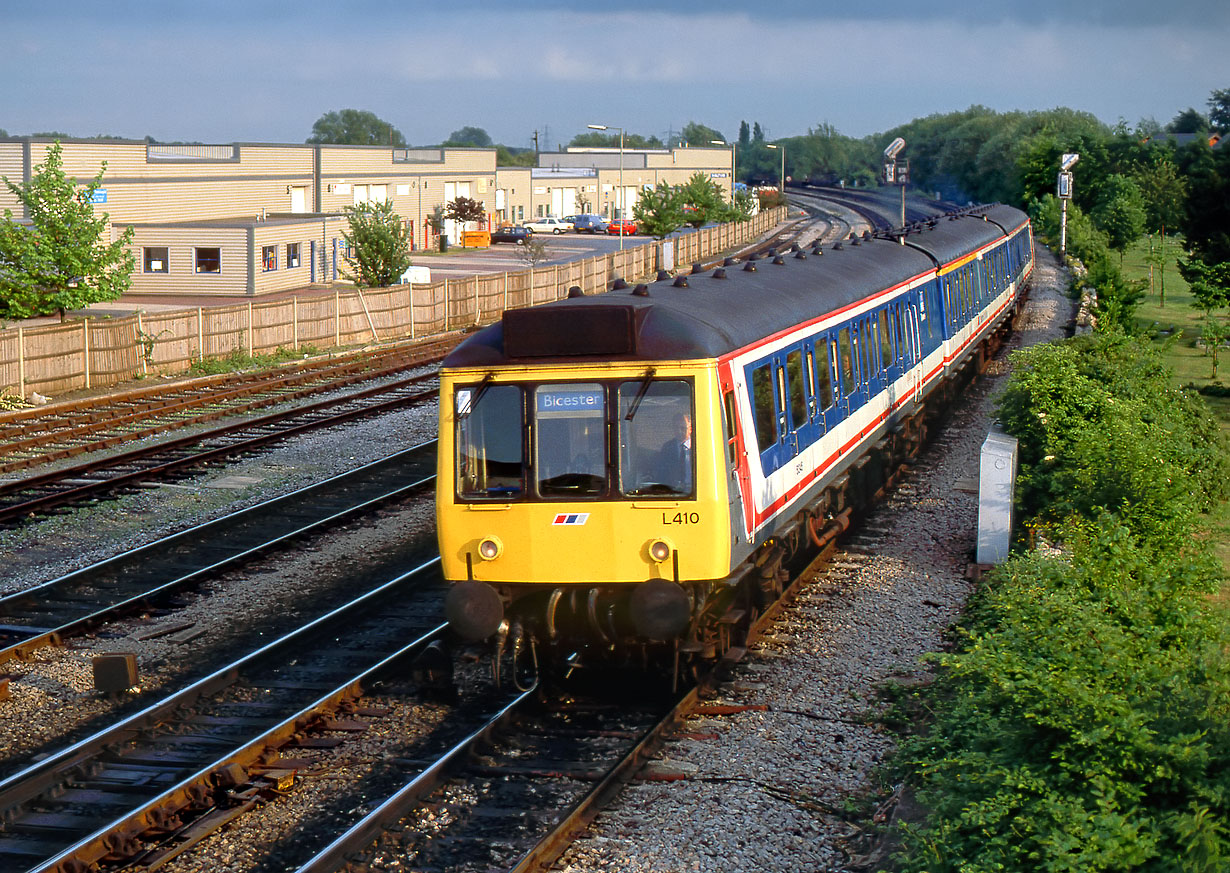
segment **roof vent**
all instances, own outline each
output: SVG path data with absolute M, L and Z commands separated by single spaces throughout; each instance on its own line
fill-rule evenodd
M 857 233 L 853 231 L 849 234 L 849 240 L 856 240 L 857 238 Z
M 807 258 L 807 254 L 801 250 L 799 250 L 794 254 L 794 258 L 799 260 L 803 260 Z
M 839 241 L 832 246 L 833 250 L 839 250 L 837 251 L 843 250 L 843 244 Z
M 742 270 L 749 272 L 756 272 L 757 268 L 755 264 L 749 260 L 744 266 Z
M 786 260 L 780 255 L 776 255 L 771 262 L 775 265 L 784 265 Z
M 568 298 L 577 298 L 585 296 L 581 288 L 577 285 L 573 285 L 568 290 Z
M 679 275 L 681 276 L 677 276 L 672 284 L 675 287 L 684 288 L 688 287 L 688 280 L 686 276 Z
M 865 230 L 862 235 L 863 240 L 870 240 L 872 236 L 870 230 Z
M 737 264 L 737 259 L 733 257 L 728 257 L 724 259 L 722 266 L 733 266 Z
M 665 270 L 658 270 L 656 277 L 656 281 L 668 281 L 671 277 L 669 272 Z
M 648 286 L 643 283 L 638 283 L 632 291 L 632 296 L 645 297 L 650 297 Z
M 767 257 L 771 258 L 777 255 L 777 248 L 778 247 L 774 246 L 767 249 L 766 256 Z
M 726 269 L 720 267 L 716 269 L 712 275 L 712 278 L 719 279 L 727 279 Z
M 697 275 L 703 273 L 705 270 L 704 266 L 699 262 L 695 262 L 692 266 L 692 274 Z
M 860 246 L 862 241 L 859 237 L 854 237 L 851 241 L 851 245 L 856 246 Z
M 800 252 L 802 248 L 798 242 L 794 242 L 790 247 L 790 251 L 795 252 Z
M 622 278 L 617 278 L 612 282 L 611 290 L 623 290 L 629 287 L 626 281 Z
M 817 243 L 812 250 L 812 255 L 823 255 L 823 249 L 820 243 Z

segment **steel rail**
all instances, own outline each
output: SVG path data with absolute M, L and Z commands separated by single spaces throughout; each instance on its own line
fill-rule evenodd
M 0 664 L 17 657 L 26 657 L 36 648 L 58 642 L 62 637 L 92 625 L 135 604 L 141 604 L 181 588 L 207 574 L 229 567 L 290 539 L 343 520 L 383 502 L 420 490 L 434 481 L 435 475 L 413 476 L 412 481 L 399 483 L 357 503 L 304 522 L 293 520 L 295 507 L 323 505 L 320 495 L 339 490 L 342 484 L 401 468 L 405 462 L 434 456 L 434 440 L 278 497 L 163 538 L 28 589 L 0 598 L 0 634 L 20 635 L 22 626 L 4 622 L 5 617 L 17 614 L 17 608 L 52 592 L 89 588 L 92 597 L 99 597 L 97 581 L 108 576 L 123 577 L 125 573 L 160 572 L 149 566 L 159 553 L 171 551 L 181 543 L 205 543 L 216 541 L 218 532 L 252 519 L 268 518 L 280 512 L 293 522 L 257 544 L 237 547 L 232 553 L 220 558 L 212 557 L 168 579 L 159 576 L 153 587 L 142 586 L 105 606 L 54 627 L 31 627 L 27 637 L 0 648 Z M 184 564 L 182 555 L 175 563 Z
M 0 506 L 0 524 L 114 490 L 121 487 L 183 469 L 207 464 L 232 455 L 244 453 L 279 440 L 423 402 L 436 396 L 432 389 L 332 414 L 326 418 L 307 421 L 225 445 L 207 449 L 147 467 L 72 486 L 67 489 L 42 494 L 23 501 Z M 170 452 L 181 450 L 206 441 L 267 427 L 324 411 L 340 404 L 364 400 L 439 377 L 429 374 L 370 389 L 336 400 L 322 401 L 152 446 L 119 454 L 97 461 L 10 482 L 0 483 L 0 497 L 51 486 L 60 481 L 78 480 L 111 468 L 122 467 Z
M 193 703 L 241 680 L 245 671 L 264 661 L 301 654 L 310 637 L 321 631 L 345 630 L 356 611 L 367 608 L 405 583 L 424 577 L 439 566 L 438 557 L 390 580 L 354 600 L 269 643 L 162 700 L 0 781 L 0 811 L 8 811 L 55 788 L 102 750 L 135 737 L 173 716 L 173 710 Z M 364 686 L 441 636 L 448 626 L 443 623 L 374 663 L 262 733 L 198 769 L 154 797 L 129 810 L 31 868 L 26 873 L 49 873 L 66 869 L 59 866 L 76 861 L 95 863 L 110 850 L 105 841 L 109 835 L 147 827 L 146 814 L 155 809 L 187 806 L 188 788 L 208 781 L 210 775 L 229 762 L 253 762 L 272 739 L 293 734 L 305 719 L 361 693 Z

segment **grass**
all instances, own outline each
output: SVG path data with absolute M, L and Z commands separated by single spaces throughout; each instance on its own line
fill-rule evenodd
M 1212 355 L 1197 345 L 1204 317 L 1203 311 L 1192 306 L 1193 297 L 1176 266 L 1176 260 L 1184 255 L 1180 239 L 1171 239 L 1166 242 L 1165 287 L 1165 304 L 1161 299 L 1161 271 L 1153 267 L 1152 286 L 1138 310 L 1137 319 L 1143 331 L 1153 336 L 1173 372 L 1176 385 L 1191 385 L 1199 389 L 1217 384 L 1226 385 L 1230 377 L 1230 349 L 1222 349 L 1219 355 L 1218 379 L 1213 378 Z M 1218 553 L 1230 579 L 1230 501 L 1214 509 L 1209 518 Z M 1145 236 L 1126 252 L 1123 262 L 1123 272 L 1128 279 L 1150 279 L 1150 267 L 1146 259 L 1150 251 L 1150 240 Z M 1230 436 L 1230 397 L 1207 394 L 1203 396 L 1211 412 L 1217 419 L 1223 432 Z M 1230 581 L 1223 588 L 1220 599 L 1230 603 Z M 1156 250 L 1158 242 L 1155 238 L 1151 243 Z
M 297 350 L 280 347 L 273 353 L 269 354 L 251 356 L 237 349 L 225 356 L 217 358 L 208 358 L 193 363 L 189 369 L 190 373 L 197 376 L 271 368 L 279 364 L 294 360 L 299 360 L 322 352 L 314 346 L 302 346 Z

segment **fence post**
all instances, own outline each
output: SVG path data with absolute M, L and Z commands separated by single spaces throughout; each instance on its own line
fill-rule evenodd
M 443 328 L 444 332 L 448 332 L 449 328 L 449 283 L 447 277 L 443 281 Z
M 408 285 L 409 291 L 409 311 L 410 333 L 410 339 L 415 340 L 415 307 L 414 290 L 413 283 Z
M 502 312 L 507 311 L 508 305 L 508 271 L 504 271 L 503 276 L 503 297 Z
M 247 322 L 248 344 L 248 354 L 249 358 L 254 357 L 253 318 L 253 308 L 251 300 L 247 301 Z
M 298 305 L 297 307 L 298 294 L 292 297 L 292 336 L 293 348 L 297 351 L 299 347 L 298 332 Z
M 148 375 L 148 362 L 144 342 L 144 334 L 142 314 L 142 310 L 138 310 L 136 314 L 137 320 L 137 344 L 141 365 L 141 374 L 143 377 Z M 152 353 L 152 340 L 150 350 Z
M 91 386 L 89 336 L 89 318 L 83 319 L 83 344 L 84 376 L 84 387 L 88 390 Z
M 340 346 L 340 292 L 335 289 L 335 340 L 334 347 L 336 348 Z
M 24 326 L 18 325 L 18 354 L 19 376 L 19 393 L 24 399 L 26 384 L 25 359 Z
M 199 306 L 197 311 L 198 319 L 198 360 L 204 361 L 203 321 L 203 308 Z

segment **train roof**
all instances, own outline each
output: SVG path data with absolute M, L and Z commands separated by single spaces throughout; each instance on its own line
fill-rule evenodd
M 615 361 L 712 359 L 742 349 L 808 321 L 839 311 L 883 290 L 897 286 L 1004 237 L 1026 221 L 1024 214 L 1010 207 L 992 206 L 950 217 L 942 217 L 911 228 L 904 246 L 894 240 L 878 238 L 847 240 L 839 245 L 781 253 L 773 257 L 727 264 L 719 268 L 589 296 L 577 296 L 535 307 L 505 311 L 501 320 L 468 338 L 445 359 L 444 367 L 486 367 L 517 364 L 598 360 Z

